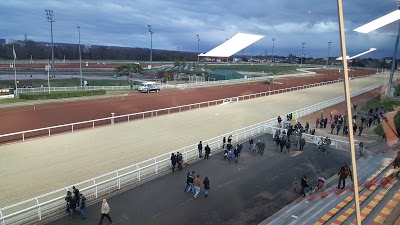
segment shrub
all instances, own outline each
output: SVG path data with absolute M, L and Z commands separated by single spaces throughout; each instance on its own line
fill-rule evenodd
M 91 96 L 98 95 L 102 95 L 106 94 L 106 90 L 89 90 L 87 91 L 81 90 L 77 91 L 63 91 L 47 93 L 42 92 L 28 93 L 23 93 L 19 94 L 19 98 L 23 99 L 32 100 L 52 99 L 69 98 L 74 97 Z

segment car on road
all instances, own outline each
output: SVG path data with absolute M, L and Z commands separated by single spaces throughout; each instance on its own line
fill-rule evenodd
M 146 83 L 148 84 L 142 85 L 137 89 L 143 93 L 158 92 L 160 91 L 160 88 L 154 83 L 155 84 L 151 83 Z

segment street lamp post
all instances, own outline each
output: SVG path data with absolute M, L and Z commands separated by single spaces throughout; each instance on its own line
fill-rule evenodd
M 197 48 L 198 47 L 197 51 L 198 49 L 197 54 L 198 54 L 197 59 L 197 64 L 199 64 L 199 44 L 200 40 L 199 35 L 195 35 L 197 36 L 197 46 L 198 44 Z
M 52 66 L 53 70 L 55 68 L 54 65 L 54 55 L 53 38 L 53 32 L 52 25 L 54 21 L 55 23 L 55 19 L 54 15 L 53 10 L 45 9 L 47 21 L 50 22 L 51 26 L 51 43 L 52 59 Z
M 271 73 L 272 70 L 273 56 L 274 55 L 273 51 L 274 53 L 274 43 L 276 39 L 277 38 L 272 38 L 273 45 L 272 46 L 271 60 L 270 67 L 270 75 L 272 72 Z
M 302 42 L 302 52 L 301 59 L 301 63 L 300 67 L 302 67 L 304 52 L 304 48 L 305 42 Z
M 82 67 L 81 54 L 81 50 L 80 35 L 80 26 L 77 26 L 79 34 L 79 58 L 80 64 L 79 62 L 80 66 L 80 84 L 81 88 L 83 86 L 82 71 Z
M 331 45 L 332 42 L 328 42 L 328 53 L 327 60 L 325 68 L 327 68 L 329 60 L 330 53 L 330 49 Z
M 152 27 L 153 26 L 149 25 L 148 26 L 149 33 L 151 37 L 151 44 L 150 48 L 151 46 L 150 51 L 150 68 L 148 69 L 152 69 L 152 36 L 153 34 Z

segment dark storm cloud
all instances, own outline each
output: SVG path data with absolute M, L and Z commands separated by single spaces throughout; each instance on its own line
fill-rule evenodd
M 326 56 L 328 41 L 332 42 L 332 55 L 340 55 L 340 46 L 338 32 L 336 1 L 306 0 L 301 1 L 287 0 L 240 1 L 236 0 L 206 0 L 200 1 L 178 0 L 171 1 L 155 0 L 88 0 L 84 1 L 72 0 L 67 1 L 33 0 L 28 1 L 16 0 L 2 0 L 0 4 L 0 38 L 13 39 L 23 39 L 23 34 L 27 33 L 28 37 L 36 41 L 49 41 L 49 24 L 45 18 L 44 8 L 54 9 L 56 20 L 54 27 L 54 42 L 63 42 L 76 43 L 78 35 L 76 26 L 80 25 L 82 43 L 105 45 L 113 45 L 139 47 L 149 47 L 149 36 L 146 24 L 152 24 L 154 33 L 153 38 L 153 48 L 163 49 L 189 51 L 197 51 L 197 43 L 196 34 L 200 34 L 200 47 L 202 53 L 207 51 L 239 32 L 265 35 L 265 38 L 254 44 L 254 54 L 265 54 L 265 50 L 270 51 L 272 44 L 271 38 L 276 37 L 274 53 L 284 55 L 291 53 L 297 55 L 301 54 L 301 43 L 306 41 L 305 54 L 312 56 Z M 395 39 L 396 25 L 388 26 L 372 34 L 366 35 L 353 32 L 354 28 L 392 11 L 396 9 L 396 2 L 392 0 L 353 0 L 344 2 L 346 34 L 349 54 L 353 55 L 375 46 L 378 50 L 375 56 L 387 56 L 391 54 L 391 50 Z M 250 55 L 250 47 L 242 52 Z

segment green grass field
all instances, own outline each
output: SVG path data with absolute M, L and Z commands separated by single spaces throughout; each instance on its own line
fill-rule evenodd
M 0 99 L 0 104 L 10 104 L 12 103 L 25 102 L 29 100 L 21 99 L 14 98 L 11 98 L 7 99 Z
M 124 86 L 129 85 L 128 81 L 126 80 L 87 80 L 89 85 L 92 86 L 117 86 L 119 85 Z M 80 86 L 80 79 L 59 79 L 55 80 L 50 80 L 50 86 L 53 87 L 62 87 L 66 86 L 69 87 L 76 86 Z M 19 87 L 28 86 L 37 87 L 41 87 L 42 84 L 44 86 L 42 87 L 47 87 L 48 83 L 47 84 L 47 80 L 20 80 L 18 84 Z M 14 85 L 14 81 L 10 80 L 0 80 L 0 88 L 7 87 L 13 87 Z

